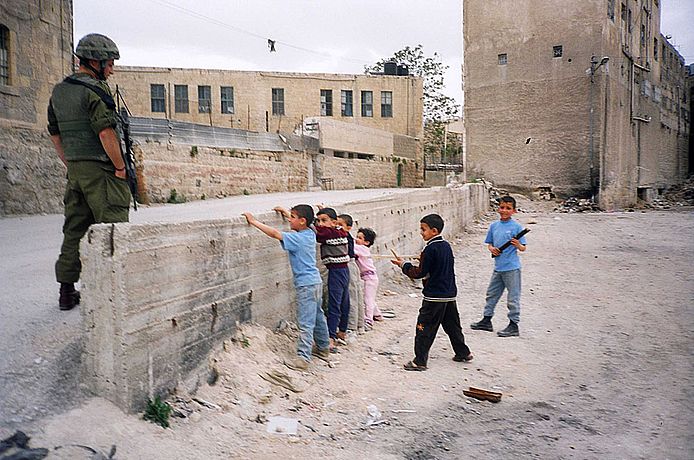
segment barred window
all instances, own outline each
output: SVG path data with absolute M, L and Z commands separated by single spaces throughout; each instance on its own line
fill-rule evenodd
M 221 113 L 226 114 L 234 114 L 234 94 L 233 87 L 226 86 L 222 86 L 220 89 Z
M 198 109 L 199 113 L 209 113 L 211 110 L 211 87 L 206 85 L 199 85 L 198 88 Z
M 285 115 L 284 88 L 272 88 L 272 112 L 273 116 L 281 115 Z
M 177 113 L 189 113 L 189 108 L 188 85 L 174 85 L 175 111 Z
M 361 91 L 361 117 L 373 117 L 373 91 Z
M 151 84 L 151 112 L 156 113 L 164 113 L 166 109 L 165 98 L 165 88 L 163 84 Z
M 563 46 L 561 45 L 556 45 L 558 46 L 553 46 L 553 58 L 563 57 Z
M 381 117 L 393 117 L 392 95 L 392 91 L 381 91 Z
M 321 116 L 333 116 L 333 107 L 332 90 L 320 90 L 320 102 L 321 106 L 320 110 Z
M 5 85 L 10 85 L 10 78 L 9 49 L 9 30 L 5 25 L 0 24 L 0 84 Z
M 341 115 L 344 116 L 349 117 L 353 116 L 353 91 L 349 90 L 341 90 Z
M 508 62 L 508 58 L 506 53 L 501 53 L 503 54 L 498 54 L 498 64 L 501 65 L 506 65 Z

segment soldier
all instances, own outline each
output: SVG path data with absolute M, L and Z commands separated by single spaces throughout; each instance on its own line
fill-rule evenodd
M 98 223 L 127 222 L 129 217 L 130 191 L 128 187 L 125 165 L 121 152 L 120 138 L 116 130 L 118 121 L 107 79 L 113 72 L 114 60 L 119 58 L 119 52 L 115 43 L 106 36 L 98 34 L 88 34 L 79 41 L 75 53 L 79 60 L 79 70 L 54 87 L 48 108 L 48 130 L 58 155 L 67 168 L 67 184 L 64 199 L 64 210 L 63 241 L 60 255 L 55 266 L 56 278 L 60 285 L 59 310 L 70 310 L 80 302 L 80 295 L 73 285 L 80 279 L 81 267 L 79 251 L 80 240 L 91 224 Z

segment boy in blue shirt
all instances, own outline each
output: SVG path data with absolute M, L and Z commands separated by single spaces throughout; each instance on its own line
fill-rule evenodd
M 496 306 L 505 288 L 507 292 L 507 300 L 509 324 L 506 328 L 496 334 L 501 337 L 519 336 L 519 332 L 521 281 L 521 266 L 518 251 L 526 251 L 526 241 L 524 236 L 518 240 L 513 237 L 524 229 L 518 222 L 512 219 L 512 215 L 516 212 L 516 200 L 510 196 L 504 196 L 500 198 L 498 212 L 501 219 L 491 224 L 485 240 L 489 250 L 495 259 L 495 267 L 487 291 L 483 319 L 476 323 L 471 324 L 472 329 L 493 332 L 493 327 L 491 321 Z M 502 252 L 498 248 L 510 240 L 511 245 Z
M 314 214 L 312 207 L 305 204 L 293 206 L 290 213 L 278 206 L 273 210 L 288 218 L 291 232 L 283 232 L 257 221 L 250 212 L 242 213 L 249 224 L 257 228 L 267 235 L 280 241 L 282 248 L 287 250 L 297 295 L 297 320 L 300 330 L 300 334 L 297 345 L 297 357 L 284 363 L 291 369 L 302 371 L 307 370 L 312 354 L 324 360 L 329 359 L 329 337 L 326 319 L 321 308 L 322 302 L 322 281 L 316 263 L 316 237 L 314 231 L 308 227 L 313 222 Z

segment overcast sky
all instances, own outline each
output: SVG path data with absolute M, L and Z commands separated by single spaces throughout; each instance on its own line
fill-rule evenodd
M 74 18 L 75 40 L 90 32 L 98 32 L 109 36 L 118 44 L 121 54 L 120 65 L 310 72 L 362 73 L 364 66 L 392 54 L 407 45 L 414 46 L 421 43 L 427 55 L 438 54 L 449 69 L 445 76 L 447 94 L 461 102 L 462 20 L 462 0 L 128 0 L 74 0 Z M 671 41 L 690 64 L 694 59 L 694 0 L 662 0 L 661 33 L 673 35 Z M 269 53 L 267 39 L 276 40 L 276 53 Z

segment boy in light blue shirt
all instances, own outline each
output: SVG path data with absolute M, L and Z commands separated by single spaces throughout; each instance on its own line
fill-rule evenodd
M 251 213 L 247 212 L 243 214 L 249 224 L 257 228 L 267 235 L 280 241 L 282 248 L 287 251 L 297 294 L 297 320 L 300 330 L 300 334 L 297 345 L 297 355 L 295 359 L 285 361 L 285 365 L 293 370 L 306 371 L 312 354 L 324 360 L 329 360 L 329 337 L 326 319 L 321 307 L 322 303 L 322 281 L 316 263 L 316 236 L 314 232 L 309 226 L 314 220 L 314 213 L 311 205 L 301 204 L 293 207 L 290 212 L 278 206 L 273 210 L 288 218 L 291 232 L 283 232 L 257 221 Z
M 491 321 L 496 306 L 505 288 L 507 292 L 507 300 L 509 324 L 506 328 L 496 334 L 501 337 L 519 336 L 521 280 L 521 264 L 518 255 L 518 251 L 523 252 L 526 248 L 526 241 L 524 235 L 518 239 L 513 238 L 524 229 L 518 222 L 512 219 L 512 215 L 516 212 L 516 200 L 510 196 L 504 196 L 500 198 L 498 211 L 501 219 L 491 224 L 485 240 L 489 250 L 495 259 L 495 267 L 487 291 L 483 319 L 476 323 L 471 324 L 472 329 L 493 332 L 493 327 Z M 498 248 L 510 241 L 511 246 L 502 251 Z

